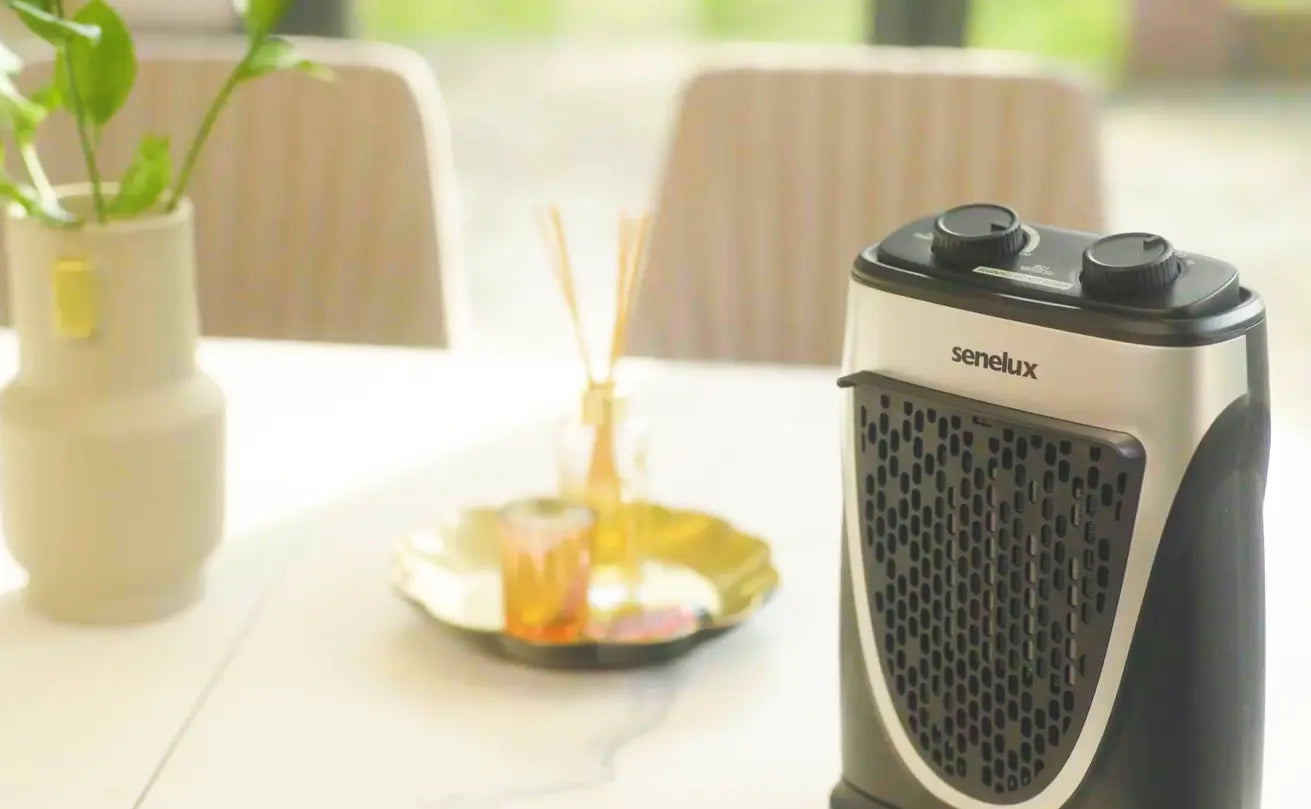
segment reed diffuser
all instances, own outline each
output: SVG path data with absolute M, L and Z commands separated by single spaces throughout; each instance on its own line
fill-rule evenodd
M 616 382 L 616 369 L 625 351 L 629 326 L 645 266 L 650 217 L 620 217 L 614 314 L 606 359 L 598 370 L 589 347 L 577 295 L 573 271 L 560 213 L 554 206 L 542 215 L 541 223 L 557 283 L 565 301 L 586 378 L 577 413 L 562 427 L 559 451 L 559 484 L 563 496 L 585 502 L 597 514 L 592 547 L 593 578 L 617 577 L 627 598 L 633 598 L 640 584 L 645 551 L 645 529 L 632 506 L 642 498 L 645 484 L 646 427 Z

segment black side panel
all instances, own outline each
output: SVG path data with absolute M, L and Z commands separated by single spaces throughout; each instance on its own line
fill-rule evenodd
M 1114 712 L 1093 768 L 1067 809 L 1259 809 L 1264 701 L 1264 579 L 1262 511 L 1269 449 L 1269 403 L 1263 326 L 1249 334 L 1250 395 L 1235 403 L 1215 422 L 1193 459 L 1173 503 L 1149 583 Z

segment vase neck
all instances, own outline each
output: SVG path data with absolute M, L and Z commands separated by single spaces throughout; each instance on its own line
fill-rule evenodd
M 167 226 L 117 230 L 54 230 L 29 222 L 9 222 L 7 241 L 12 322 L 19 338 L 20 374 L 29 384 L 50 388 L 110 390 L 135 388 L 185 379 L 194 372 L 194 353 L 198 329 L 191 222 L 183 219 Z

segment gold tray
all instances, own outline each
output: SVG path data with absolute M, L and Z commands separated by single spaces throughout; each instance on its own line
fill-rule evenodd
M 614 571 L 594 570 L 589 595 L 593 628 L 581 642 L 564 644 L 534 643 L 504 634 L 496 508 L 477 508 L 448 516 L 435 529 L 417 532 L 398 544 L 392 582 L 400 594 L 444 625 L 493 652 L 534 665 L 557 668 L 607 668 L 645 665 L 676 657 L 738 625 L 763 606 L 780 585 L 767 543 L 707 514 L 640 503 L 645 523 L 651 527 L 651 560 L 645 565 L 638 599 L 644 632 L 626 636 L 615 630 L 631 610 L 617 610 Z

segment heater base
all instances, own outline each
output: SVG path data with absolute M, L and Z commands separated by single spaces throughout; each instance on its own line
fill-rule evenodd
M 830 809 L 900 809 L 894 805 L 870 797 L 853 788 L 844 780 L 835 787 L 830 796 Z

